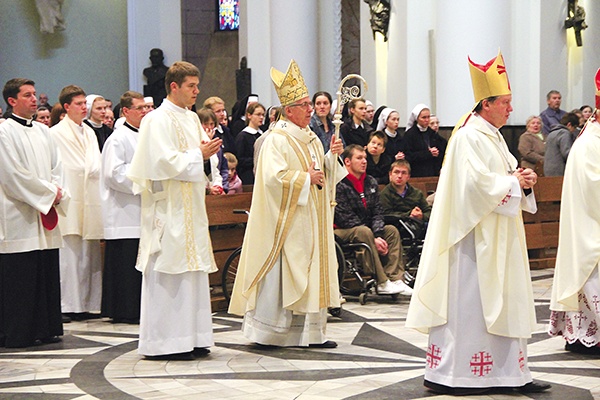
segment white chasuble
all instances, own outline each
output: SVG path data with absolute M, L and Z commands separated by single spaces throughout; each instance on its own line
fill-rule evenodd
M 258 307 L 258 289 L 276 292 L 275 298 L 280 297 L 282 309 L 295 314 L 319 314 L 328 307 L 339 307 L 339 291 L 337 277 L 337 268 L 329 187 L 345 177 L 347 172 L 338 162 L 338 157 L 330 153 L 323 155 L 322 144 L 316 135 L 307 128 L 301 128 L 284 119 L 279 121 L 263 143 L 258 161 L 251 208 L 236 280 L 229 309 L 232 314 L 243 315 Z M 315 185 L 310 185 L 310 177 L 307 170 L 314 160 L 316 167 L 323 169 L 327 178 L 322 191 Z M 268 280 L 267 276 L 273 268 L 278 268 L 277 279 Z M 335 182 L 332 172 L 335 168 L 336 173 Z
M 600 279 L 598 274 L 600 259 L 600 208 L 597 203 L 600 198 L 600 124 L 595 121 L 588 123 L 583 132 L 573 144 L 566 165 L 561 202 L 559 241 L 550 308 L 552 311 L 550 325 L 550 334 L 555 335 L 562 334 L 569 343 L 579 341 L 588 347 L 600 344 Z

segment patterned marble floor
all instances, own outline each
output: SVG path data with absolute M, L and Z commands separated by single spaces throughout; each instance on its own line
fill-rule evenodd
M 287 349 L 263 350 L 247 342 L 240 333 L 241 319 L 222 313 L 214 314 L 215 345 L 207 358 L 194 361 L 148 361 L 141 358 L 136 352 L 138 327 L 99 320 L 66 324 L 64 342 L 25 349 L 0 349 L 0 399 L 246 399 L 370 399 L 403 399 L 440 398 L 422 387 L 427 336 L 403 327 L 409 300 L 403 298 L 394 303 L 389 297 L 373 298 L 364 307 L 349 298 L 340 318 L 329 318 L 328 335 L 340 345 L 335 349 Z M 550 338 L 544 333 L 547 322 L 552 270 L 533 271 L 539 330 L 529 342 L 529 365 L 535 379 L 553 384 L 551 392 L 526 396 L 509 393 L 502 393 L 476 397 L 487 399 L 600 399 L 600 357 L 581 356 L 565 352 L 562 338 Z

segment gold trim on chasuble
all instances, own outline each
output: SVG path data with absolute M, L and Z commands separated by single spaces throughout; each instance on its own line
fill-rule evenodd
M 198 261 L 193 221 L 193 208 L 192 204 L 193 194 L 193 185 L 191 182 L 179 181 L 182 195 L 182 200 L 184 211 L 185 246 L 186 250 L 186 256 L 188 271 L 196 271 L 200 269 Z M 179 122 L 172 111 L 165 110 L 167 114 L 171 119 L 176 129 L 179 145 L 179 149 L 182 153 L 188 150 L 188 143 L 182 128 Z M 199 129 L 201 127 L 196 119 L 196 123 Z
M 327 219 L 325 213 L 329 206 L 325 201 L 325 193 L 319 193 L 316 185 L 311 185 L 310 190 L 310 195 L 316 205 L 318 234 L 319 236 L 317 241 L 319 248 L 319 282 L 320 286 L 319 295 L 319 300 L 320 308 L 328 307 L 330 295 L 329 291 L 330 287 L 329 278 L 329 258 L 327 240 L 326 223 Z M 284 131 L 278 129 L 271 132 L 277 133 L 287 138 L 292 148 L 295 152 L 301 164 L 304 171 L 306 172 L 312 160 L 310 156 L 310 151 L 307 144 L 300 141 L 291 135 Z M 321 167 L 324 167 L 324 161 L 322 156 L 320 160 Z M 313 220 L 310 225 L 314 224 Z M 312 251 L 314 255 L 314 247 Z M 323 188 L 321 191 L 327 189 Z M 333 229 L 333 227 L 328 228 Z
M 275 239 L 272 248 L 263 265 L 248 288 L 249 290 L 256 286 L 266 275 L 271 269 L 281 251 L 282 246 L 291 224 L 290 214 L 294 215 L 302 185 L 297 178 L 300 173 L 293 171 L 287 171 L 282 178 L 283 185 L 282 196 L 279 215 L 275 231 Z M 290 190 L 292 180 L 294 186 L 294 190 Z

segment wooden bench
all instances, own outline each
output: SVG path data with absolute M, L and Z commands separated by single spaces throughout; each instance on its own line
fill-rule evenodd
M 213 252 L 219 271 L 209 275 L 209 280 L 211 288 L 212 311 L 219 311 L 227 309 L 227 304 L 221 290 L 221 271 L 227 259 L 233 250 L 242 245 L 243 237 L 247 220 L 247 215 L 243 214 L 233 214 L 234 209 L 249 210 L 251 201 L 252 192 L 246 192 L 234 195 L 206 196 L 206 202 Z
M 525 225 L 525 230 L 531 269 L 554 268 L 556 260 L 556 253 L 558 245 L 558 240 L 560 209 L 560 203 L 562 188 L 563 176 L 557 177 L 540 177 L 535 188 L 535 193 L 538 210 L 536 214 L 523 213 L 523 218 Z
M 562 182 L 562 177 L 540 177 L 535 189 L 538 210 L 536 214 L 523 213 L 528 251 L 530 259 L 530 269 L 536 269 L 554 267 L 558 242 L 558 231 Z M 232 210 L 237 209 L 249 210 L 251 202 L 251 187 L 244 187 L 244 193 L 224 196 L 207 196 L 206 199 L 213 250 L 216 262 L 220 270 L 224 265 L 231 252 L 242 244 L 247 216 L 242 214 L 234 214 Z M 212 294 L 213 310 L 225 310 L 227 305 L 221 291 L 221 271 L 210 275 L 210 284 L 212 288 Z M 426 193 L 436 190 L 438 177 L 428 177 L 426 178 L 411 178 L 410 184 Z

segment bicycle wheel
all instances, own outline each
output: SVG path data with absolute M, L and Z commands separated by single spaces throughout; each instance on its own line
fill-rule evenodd
M 241 252 L 242 248 L 240 246 L 232 252 L 226 261 L 223 268 L 222 275 L 222 288 L 225 299 L 229 302 L 237 272 Z

